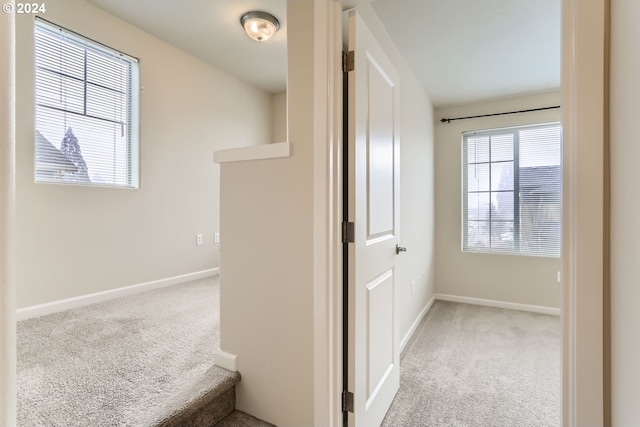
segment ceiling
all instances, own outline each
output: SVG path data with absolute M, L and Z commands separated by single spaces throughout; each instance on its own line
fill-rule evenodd
M 546 91 L 560 88 L 561 0 L 373 0 L 371 4 L 397 46 L 437 107 L 511 95 Z M 272 93 L 286 91 L 286 0 L 87 0 L 128 21 L 151 34 L 247 82 Z M 241 14 L 251 10 L 264 10 L 280 19 L 281 29 L 270 41 L 261 43 L 248 39 L 239 22 Z
M 561 64 L 561 0 L 376 0 L 371 4 L 398 48 L 425 88 L 435 106 L 440 106 L 519 94 L 546 91 L 560 88 Z
M 287 35 L 286 12 L 286 0 L 87 0 L 90 2 L 188 53 L 270 93 L 279 93 L 286 90 L 286 45 Z M 258 10 L 268 12 L 277 17 L 280 23 L 280 30 L 267 42 L 257 42 L 249 38 L 240 24 L 240 18 L 246 11 Z

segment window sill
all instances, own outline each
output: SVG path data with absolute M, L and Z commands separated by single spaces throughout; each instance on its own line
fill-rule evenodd
M 561 255 L 548 254 L 540 253 L 531 253 L 508 251 L 502 251 L 480 250 L 463 249 L 461 253 L 470 254 L 509 256 L 537 258 L 560 259 Z

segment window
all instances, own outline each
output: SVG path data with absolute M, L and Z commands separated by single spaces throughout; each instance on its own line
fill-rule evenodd
M 36 19 L 35 34 L 35 114 L 36 130 L 35 153 L 35 182 L 47 182 L 126 187 L 138 188 L 138 65 L 137 60 L 40 19 Z
M 562 199 L 561 126 L 557 124 L 550 124 L 464 133 L 462 138 L 463 184 L 463 212 L 462 249 L 466 251 L 503 253 L 556 257 L 560 256 Z

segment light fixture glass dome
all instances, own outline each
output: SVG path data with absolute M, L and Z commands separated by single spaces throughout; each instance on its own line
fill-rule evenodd
M 272 15 L 268 13 L 259 11 L 252 11 L 244 14 L 240 19 L 241 24 L 245 30 L 248 36 L 255 40 L 260 42 L 265 41 L 272 37 L 277 32 L 280 27 L 279 21 Z

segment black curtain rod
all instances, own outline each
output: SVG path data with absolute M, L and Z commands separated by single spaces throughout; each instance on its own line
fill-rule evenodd
M 487 117 L 503 115 L 532 112 L 547 110 L 560 108 L 559 104 L 558 106 L 554 106 L 546 107 L 531 109 L 515 111 L 497 113 L 480 115 L 463 117 L 453 118 L 442 118 L 441 121 L 443 123 L 449 123 L 452 121 L 469 119 Z

